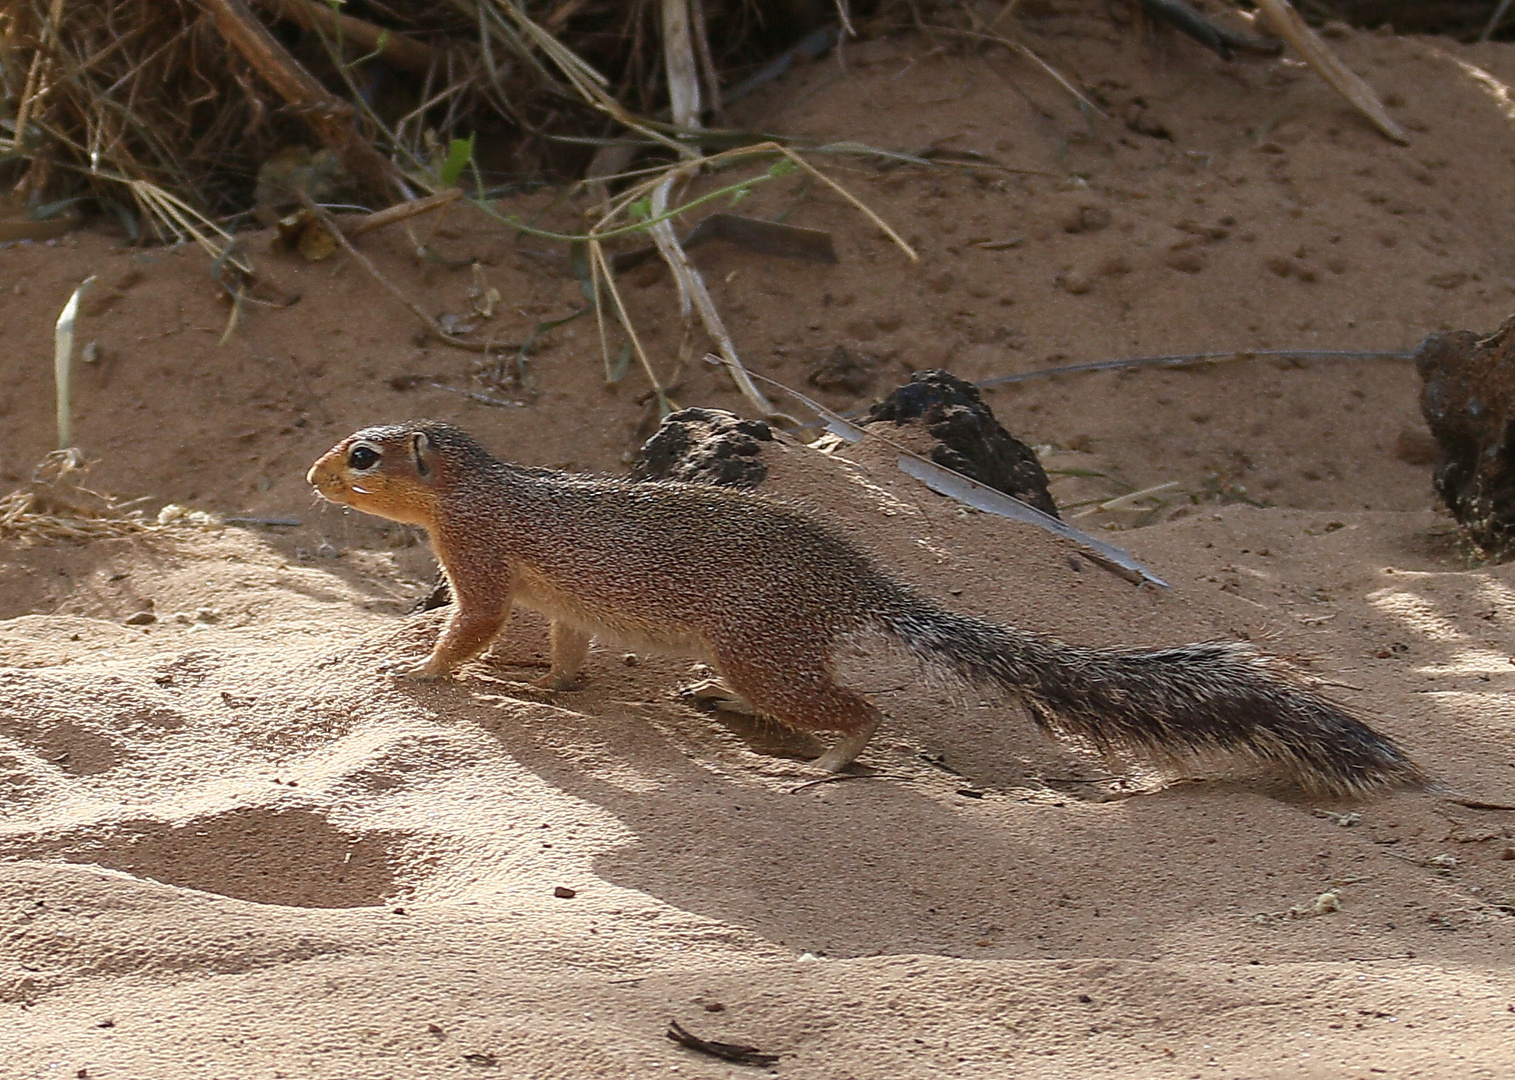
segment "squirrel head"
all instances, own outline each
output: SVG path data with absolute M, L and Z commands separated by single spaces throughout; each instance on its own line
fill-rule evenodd
M 476 454 L 489 461 L 487 454 L 469 436 L 452 426 L 432 421 L 417 421 L 413 423 L 365 428 L 341 441 L 312 465 L 306 478 L 320 496 L 332 502 L 395 521 L 430 528 L 435 522 L 440 498 L 456 479 L 459 467 Z

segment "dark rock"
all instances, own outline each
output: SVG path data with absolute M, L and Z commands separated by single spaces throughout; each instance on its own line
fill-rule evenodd
M 767 468 L 759 458 L 761 443 L 773 441 L 772 431 L 764 421 L 742 419 L 726 411 L 695 408 L 688 408 L 665 416 L 659 429 L 641 448 L 629 474 L 632 480 L 675 480 L 707 483 L 746 489 L 754 488 L 766 478 Z
M 1433 474 L 1434 488 L 1473 541 L 1493 556 L 1504 558 L 1515 552 L 1515 317 L 1510 317 L 1490 336 L 1481 338 L 1469 330 L 1428 335 L 1414 359 L 1422 380 L 1421 409 L 1441 452 Z
M 864 393 L 872 384 L 873 376 L 866 366 L 843 345 L 837 344 L 827 359 L 815 367 L 808 376 L 809 383 L 822 389 L 855 395 Z
M 914 373 L 910 382 L 900 387 L 872 409 L 865 425 L 893 421 L 897 426 L 912 422 L 924 427 L 939 443 L 930 454 L 932 460 L 1056 517 L 1059 512 L 1049 493 L 1046 475 L 1033 449 L 1008 434 L 982 399 L 976 387 L 942 370 L 932 369 Z
M 439 568 L 436 573 L 431 590 L 421 598 L 408 610 L 407 614 L 414 615 L 449 605 L 453 601 L 449 583 L 444 572 Z

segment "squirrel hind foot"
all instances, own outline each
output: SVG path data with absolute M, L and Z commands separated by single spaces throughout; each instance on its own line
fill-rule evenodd
M 842 737 L 828 750 L 812 762 L 813 767 L 828 773 L 839 773 L 853 762 L 867 745 L 878 726 L 882 714 L 875 711 L 871 722 L 856 731 Z

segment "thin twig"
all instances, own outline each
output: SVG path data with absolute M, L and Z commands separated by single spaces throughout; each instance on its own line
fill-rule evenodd
M 1515 804 L 1498 803 L 1482 800 L 1457 796 L 1448 796 L 1444 801 L 1471 809 L 1484 810 L 1515 811 Z
M 352 257 L 380 284 L 416 315 L 428 332 L 437 339 L 451 346 L 469 351 L 487 354 L 494 350 L 515 346 L 469 342 L 448 333 L 423 309 L 375 266 L 371 260 L 354 246 L 329 212 L 322 208 L 304 189 L 297 189 L 296 193 L 303 206 L 318 219 L 342 248 Z
M 327 33 L 361 48 L 369 50 L 400 69 L 422 76 L 428 75 L 440 55 L 427 44 L 413 37 L 347 15 L 314 0 L 252 0 L 258 5 L 309 30 Z
M 992 377 L 975 383 L 979 388 L 1017 383 L 1043 377 L 1151 367 L 1178 368 L 1200 364 L 1239 360 L 1274 358 L 1309 360 L 1374 360 L 1378 359 L 1413 360 L 1415 353 L 1407 350 L 1382 351 L 1366 350 L 1251 350 L 1241 349 L 1228 352 L 1215 352 L 1143 356 L 1094 361 Z
M 459 188 L 452 188 L 437 194 L 400 203 L 383 210 L 351 220 L 338 219 L 345 234 L 350 238 L 356 238 L 366 233 L 448 206 L 463 195 Z

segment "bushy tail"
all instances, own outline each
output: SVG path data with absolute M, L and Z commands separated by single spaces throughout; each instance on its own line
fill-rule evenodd
M 1100 750 L 1145 751 L 1162 759 L 1219 749 L 1282 766 L 1308 788 L 1350 794 L 1391 785 L 1423 786 L 1428 779 L 1391 739 L 1374 731 L 1337 704 L 1307 688 L 1285 662 L 1242 643 L 1206 642 L 1156 650 L 1085 649 L 1021 630 L 951 613 L 919 597 L 895 596 L 881 622 L 922 660 L 947 669 L 967 682 L 1008 693 L 1023 702 L 1043 729 L 1087 740 Z

